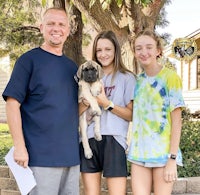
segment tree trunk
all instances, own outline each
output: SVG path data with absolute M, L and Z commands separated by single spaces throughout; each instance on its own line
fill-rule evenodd
M 54 6 L 58 7 L 62 7 L 63 9 L 67 10 L 70 18 L 70 34 L 66 41 L 64 45 L 63 52 L 63 53 L 74 61 L 79 65 L 83 63 L 84 59 L 82 52 L 82 40 L 83 24 L 82 20 L 81 13 L 74 5 L 70 5 L 70 0 L 54 0 L 53 2 Z M 70 11 L 68 11 L 69 9 L 70 6 Z
M 81 13 L 76 7 L 72 5 L 72 6 L 70 9 L 70 13 L 69 13 L 71 18 L 70 25 L 71 26 L 70 35 L 67 40 L 64 46 L 64 54 L 65 54 L 79 65 L 83 63 L 85 59 L 83 56 L 82 51 L 82 49 L 83 25 Z

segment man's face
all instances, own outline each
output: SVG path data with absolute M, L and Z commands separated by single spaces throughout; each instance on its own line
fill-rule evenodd
M 49 10 L 44 16 L 43 22 L 42 23 L 40 27 L 41 32 L 43 35 L 45 42 L 48 46 L 55 47 L 63 47 L 63 45 L 67 38 L 69 34 L 69 24 L 67 16 L 65 12 L 60 10 Z

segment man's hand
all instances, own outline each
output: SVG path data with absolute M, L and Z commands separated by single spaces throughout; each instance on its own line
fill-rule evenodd
M 17 164 L 25 168 L 28 166 L 29 157 L 26 147 L 19 148 L 15 147 L 14 148 L 14 159 Z

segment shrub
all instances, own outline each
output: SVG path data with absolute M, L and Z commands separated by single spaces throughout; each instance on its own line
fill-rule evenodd
M 200 176 L 200 121 L 196 121 L 188 120 L 190 121 L 184 120 L 183 119 L 182 130 L 181 139 L 180 143 L 180 147 L 182 152 L 183 158 L 183 162 L 184 166 L 182 167 L 178 167 L 178 171 L 179 177 L 189 177 Z
M 0 122 L 0 141 L 1 139 L 0 146 L 0 165 L 6 165 L 6 163 L 4 159 L 5 156 L 11 147 L 12 145 L 11 135 L 9 133 L 8 125 L 6 124 L 1 124 Z

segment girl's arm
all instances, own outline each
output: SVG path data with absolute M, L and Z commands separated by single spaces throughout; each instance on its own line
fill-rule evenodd
M 88 109 L 89 105 L 90 104 L 86 101 L 88 100 L 83 99 L 79 104 L 79 116 L 85 111 Z
M 170 145 L 169 154 L 177 155 L 180 141 L 181 133 L 182 122 L 181 121 L 181 108 L 177 108 L 171 112 L 171 132 Z M 171 182 L 177 179 L 177 170 L 176 159 L 173 159 L 169 158 L 165 168 L 164 171 L 164 178 L 166 182 Z
M 124 120 L 131 121 L 132 119 L 133 102 L 134 101 L 130 101 L 126 106 L 127 107 L 123 107 L 116 105 L 114 105 L 113 109 L 109 112 L 111 112 L 116 115 L 124 119 Z M 102 93 L 97 96 L 97 98 L 98 104 L 104 108 L 107 108 L 109 106 L 110 102 L 106 96 L 103 86 L 102 88 Z

